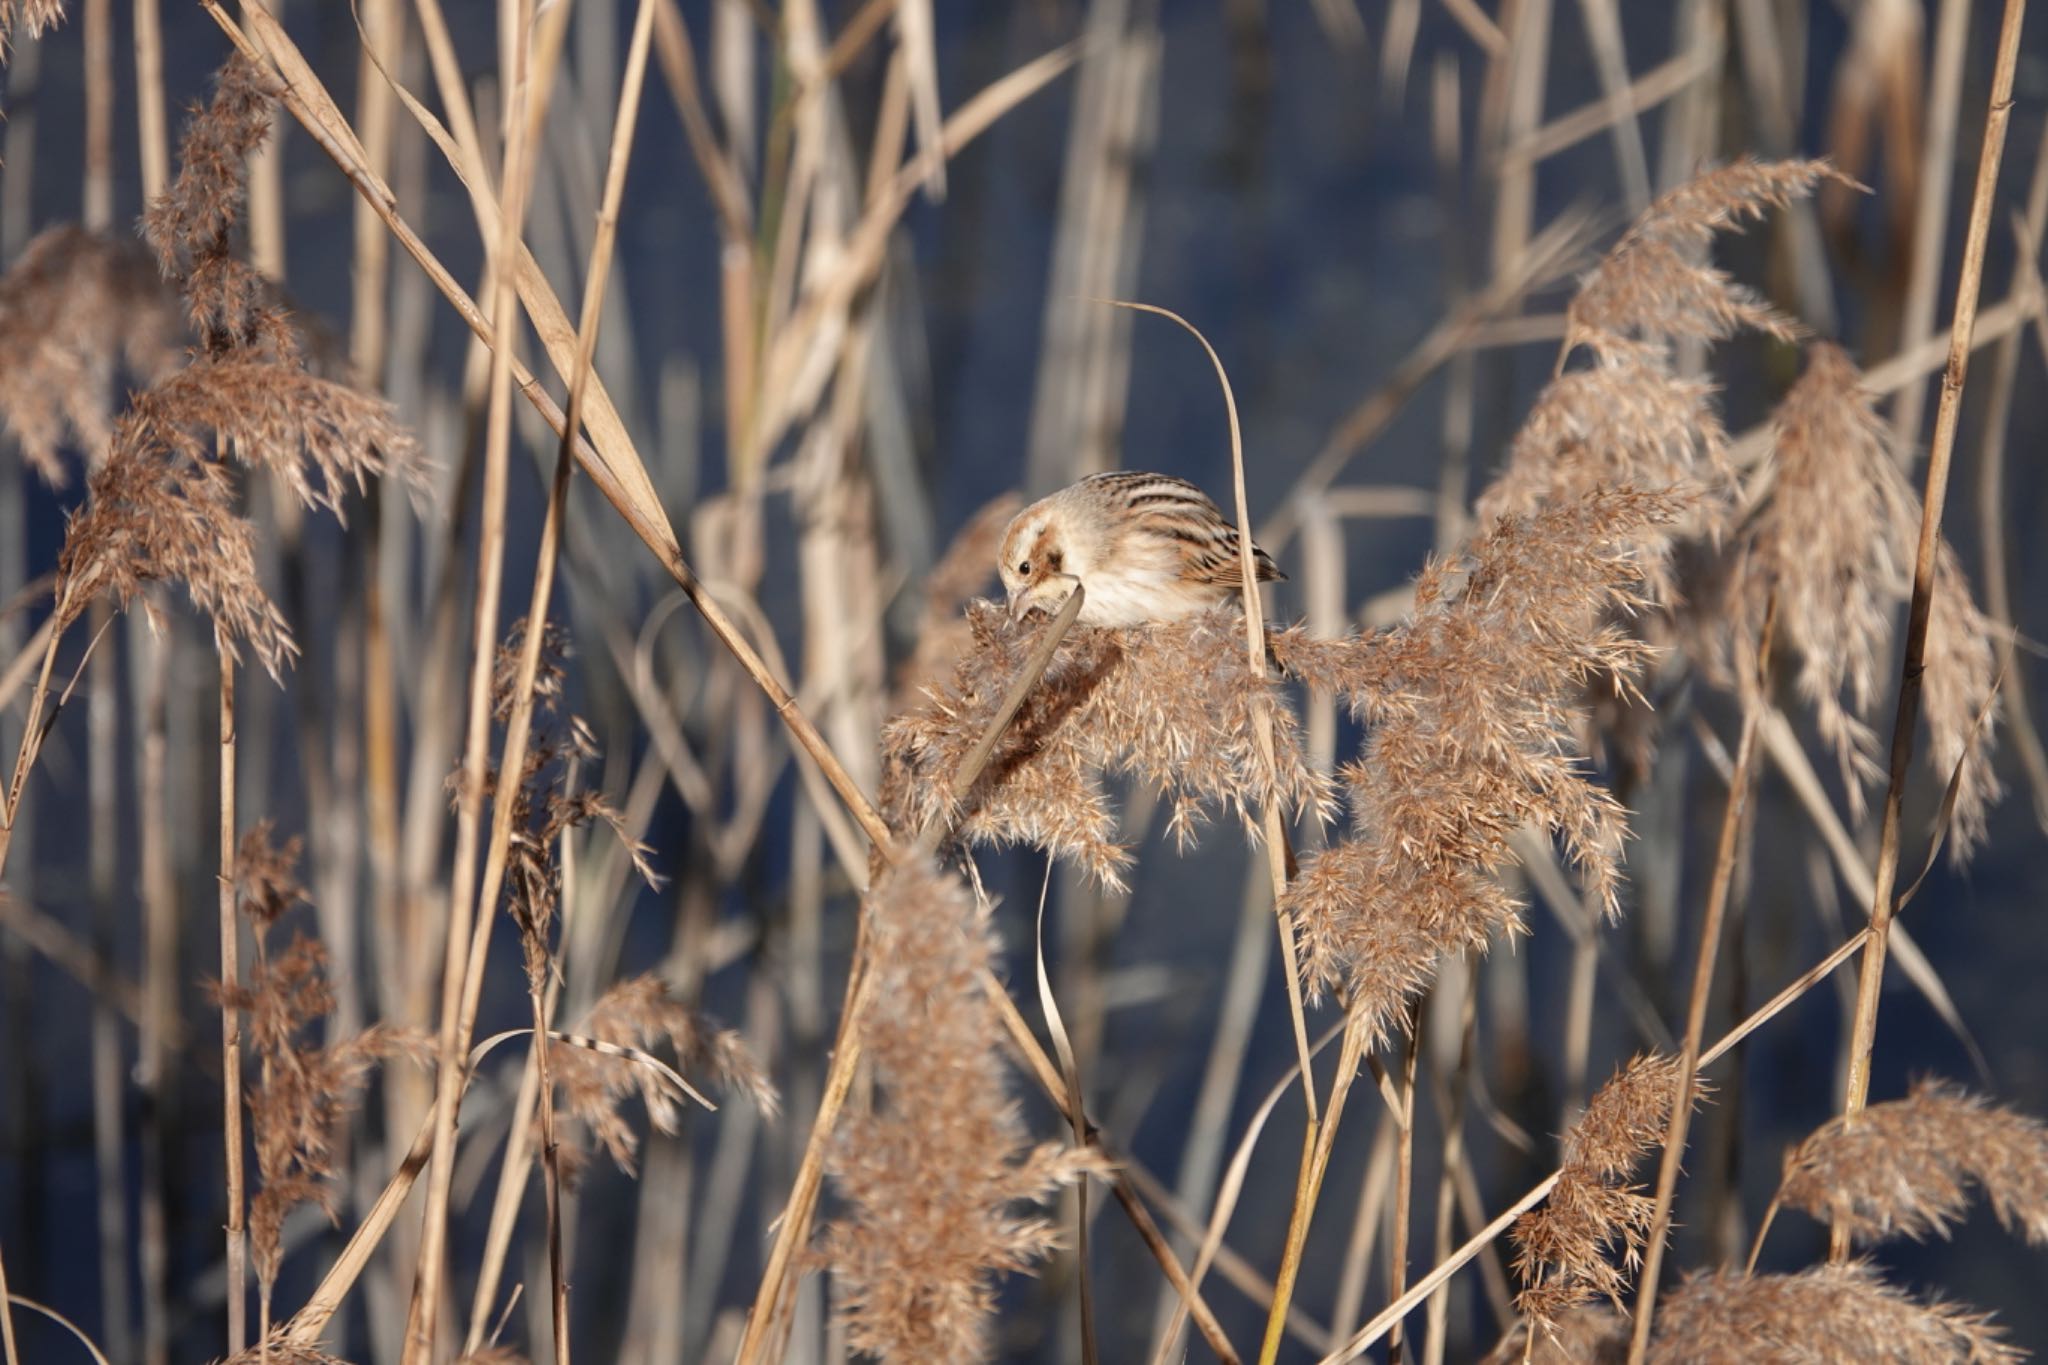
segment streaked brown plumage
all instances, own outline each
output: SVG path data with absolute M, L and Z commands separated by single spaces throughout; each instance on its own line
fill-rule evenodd
M 1015 618 L 1036 606 L 1055 611 L 1079 582 L 1087 591 L 1078 620 L 1088 625 L 1119 626 L 1178 620 L 1241 592 L 1239 532 L 1199 488 L 1176 477 L 1144 472 L 1115 472 L 1090 476 L 1026 508 L 1008 525 L 997 564 Z M 1257 581 L 1274 581 L 1285 577 L 1266 553 L 1253 546 Z

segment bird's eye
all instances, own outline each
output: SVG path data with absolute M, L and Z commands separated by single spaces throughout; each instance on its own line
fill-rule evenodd
M 1028 577 L 1031 572 L 1031 564 L 1029 560 L 1019 561 L 1017 568 L 1018 575 Z

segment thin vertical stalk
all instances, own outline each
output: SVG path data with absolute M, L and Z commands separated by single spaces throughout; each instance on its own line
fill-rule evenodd
M 1933 330 L 1936 300 L 1945 256 L 1946 232 L 1956 161 L 1957 130 L 1972 7 L 1971 0 L 1943 0 L 1938 16 L 1920 171 L 1904 304 L 1896 350 L 1903 352 L 1925 340 Z M 1903 457 L 1909 459 L 1919 437 L 1926 396 L 1925 381 L 1917 381 L 1900 388 L 1893 410 L 1894 431 Z
M 1399 1090 L 1400 1107 L 1396 1114 L 1395 1189 L 1391 1232 L 1387 1243 L 1389 1296 L 1397 1301 L 1405 1292 L 1409 1270 L 1408 1248 L 1413 1199 L 1413 1156 L 1416 1114 L 1416 1078 L 1426 1000 L 1419 1000 L 1410 1006 L 1402 1078 Z M 1388 1365 L 1399 1365 L 1406 1342 L 1405 1321 L 1397 1316 L 1388 1334 Z
M 162 72 L 162 35 L 159 0 L 135 0 L 133 17 L 137 83 L 136 88 L 141 186 L 145 202 L 160 194 L 170 177 L 168 133 Z
M 245 1196 L 241 1080 L 241 1013 L 226 993 L 240 982 L 235 864 L 237 815 L 235 786 L 237 749 L 234 662 L 224 653 L 219 656 L 219 817 L 218 884 L 220 979 L 224 988 L 221 1007 L 223 1092 L 223 1138 L 227 1207 L 226 1238 L 226 1302 L 228 1354 L 239 1354 L 246 1346 L 247 1244 L 245 1233 Z
M 1438 1108 L 1443 1128 L 1443 1148 L 1435 1217 L 1433 1259 L 1439 1263 L 1450 1254 L 1458 1172 L 1466 1159 L 1464 1140 L 1464 1101 L 1476 1054 L 1478 973 L 1468 955 L 1462 975 L 1464 988 L 1460 1002 L 1460 1033 L 1458 1061 L 1448 1084 L 1439 1079 Z M 1447 1280 L 1428 1301 L 1423 1365 L 1442 1365 L 1448 1328 L 1449 1284 Z
M 85 0 L 82 11 L 84 104 L 83 133 L 82 221 L 88 228 L 101 232 L 111 227 L 114 218 L 113 163 L 114 84 L 111 0 Z
M 1892 740 L 1868 940 L 1861 962 L 1843 1113 L 1850 1117 L 1865 1107 L 1888 935 L 1894 914 L 1903 791 L 1911 759 L 1924 672 L 1936 554 L 1976 320 L 1990 220 L 2009 118 L 2025 0 L 2007 0 L 1999 34 L 1997 57 L 1956 298 L 1949 352 L 1922 497 L 1923 511 Z M 1837 1261 L 1847 1254 L 1846 1240 L 1837 1235 L 1830 1253 Z
M 1629 1365 L 1641 1365 L 1647 1353 L 1661 1270 L 1692 1109 L 1692 1095 L 1699 1068 L 1706 1016 L 1730 893 L 1734 880 L 1737 848 L 1756 767 L 1759 725 L 1767 706 L 1771 652 L 1777 617 L 1776 589 L 1769 595 L 1756 646 L 1756 676 L 1750 681 L 1756 692 L 1745 703 L 1742 728 L 1719 836 L 1714 866 L 1700 931 L 1686 1025 L 1659 1170 L 1655 1205 L 1640 1270 Z
M 169 1360 L 170 1314 L 168 1303 L 169 1250 L 164 1143 L 171 1089 L 169 1034 L 177 1017 L 179 911 L 165 801 L 168 736 L 168 675 L 175 636 L 156 637 L 137 616 L 129 616 L 129 642 L 142 742 L 138 802 L 144 929 L 143 1025 L 140 1031 L 138 1082 L 143 1108 L 139 1234 L 143 1313 L 144 1360 L 150 1365 L 162 1365 Z
M 403 1357 L 404 1365 L 426 1365 L 433 1359 L 446 1257 L 447 1225 L 459 1104 L 467 1078 L 465 1017 L 471 975 L 480 979 L 483 963 L 470 944 L 474 926 L 489 924 L 489 903 L 477 908 L 477 859 L 490 745 L 490 696 L 502 579 L 511 412 L 511 340 L 519 317 L 515 277 L 532 162 L 528 133 L 529 72 L 524 65 L 506 67 L 508 102 L 503 177 L 505 193 L 493 251 L 495 286 L 492 299 L 492 331 L 500 343 L 492 349 L 476 599 L 474 608 L 464 756 L 458 792 L 457 834 L 442 981 L 434 1135 L 419 1259 Z M 517 0 L 504 0 L 500 7 L 501 36 L 520 50 L 529 24 Z M 517 764 L 499 765 L 508 780 L 516 780 Z M 528 634 L 537 640 L 543 626 L 533 621 Z

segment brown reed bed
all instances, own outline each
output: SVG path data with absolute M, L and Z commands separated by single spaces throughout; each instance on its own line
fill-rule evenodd
M 93 1002 L 93 1160 L 135 1198 L 97 1203 L 104 1322 L 74 1322 L 20 1286 L 40 1247 L 0 1245 L 0 1360 L 17 1365 L 57 1340 L 126 1362 L 718 1360 L 1095 1360 L 2006 1361 L 2025 1354 L 1967 1271 L 1923 1286 L 1872 1248 L 1953 1235 L 1981 1197 L 2024 1258 L 2048 1241 L 2048 1131 L 2024 1110 L 1939 1078 L 1870 1102 L 1886 952 L 1969 1047 L 1988 1019 L 1892 921 L 1942 887 L 1936 857 L 2019 860 L 2000 722 L 2027 739 L 2028 604 L 1995 562 L 1983 600 L 1941 525 L 1973 347 L 2001 341 L 1991 452 L 2017 417 L 2010 357 L 2043 312 L 2030 266 L 1984 300 L 2022 10 L 2005 7 L 1982 125 L 1963 123 L 1968 23 L 1946 4 L 1927 75 L 1902 5 L 1865 6 L 1832 93 L 1827 160 L 1796 157 L 1801 69 L 1720 6 L 1682 6 L 1661 65 L 1631 74 L 1627 6 L 1523 4 L 1388 5 L 1377 62 L 1394 118 L 1422 59 L 1453 296 L 1287 486 L 1244 430 L 1219 341 L 1135 294 L 1169 50 L 1162 13 L 1104 4 L 1028 26 L 1033 42 L 968 92 L 928 0 L 780 6 L 503 7 L 496 58 L 438 1 L 364 0 L 357 90 L 331 85 L 300 15 L 205 4 L 229 56 L 169 149 L 155 0 L 135 4 L 140 246 L 114 225 L 110 5 L 0 4 L 20 94 L 47 44 L 87 52 L 83 220 L 10 238 L 0 289 L 0 750 L 14 756 L 0 814 L 0 928 L 9 992 L 47 961 Z M 1311 620 L 1272 619 L 1248 578 L 1243 596 L 1177 622 L 1106 629 L 982 600 L 1011 493 L 945 536 L 916 436 L 928 418 L 910 215 L 975 211 L 961 152 L 1056 87 L 1072 86 L 1042 357 L 1016 481 L 1036 492 L 1141 455 L 1129 394 L 1135 307 L 1187 325 L 1223 380 L 1234 498 L 1218 499 L 1300 580 Z M 645 344 L 644 225 L 629 220 L 659 107 L 715 238 L 717 380 Z M 1738 1048 L 1809 1013 L 1830 972 L 1861 955 L 1836 1093 L 1760 1120 Z M 313 180 L 355 211 L 347 342 L 292 300 Z M 1815 941 L 1774 920 L 1777 869 L 1800 857 L 1863 900 L 1868 926 Z M 1443 400 L 1440 458 L 1413 489 L 1348 480 L 1357 452 L 1407 430 L 1425 396 Z M 1537 186 L 1593 165 L 1630 225 L 1599 235 L 1579 210 L 1540 225 Z M 1434 520 L 1400 586 L 1360 582 L 1361 522 Z M 1583 43 L 1597 97 L 1550 119 L 1553 44 Z M 1159 1137 L 1180 1062 L 1208 1052 L 1193 1132 Z M 47 563 L 29 559 L 27 479 L 67 508 Z M 65 892 L 64 826 L 91 826 L 90 897 Z M 1987 555 L 2025 548 L 1986 464 Z M 1233 9 L 1242 88 L 1270 87 L 1255 22 Z M 1960 249 L 1945 241 L 1955 162 L 1979 167 Z M 1359 52 L 1354 6 L 1310 7 L 1332 52 Z M 1020 862 L 1046 875 L 1035 925 L 1012 906 Z M 1927 465 L 1917 470 L 1927 376 L 1946 362 Z M 181 1189 L 192 1147 L 218 1152 L 219 1188 Z M 1719 94 L 1742 98 L 1756 137 L 1725 144 Z M 1743 1163 L 1783 1170 L 1768 1205 L 1744 1200 Z M 1770 767 L 1788 777 L 1807 824 L 1775 821 Z M 1212 874 L 1236 842 L 1257 862 L 1241 893 Z M 2048 173 L 2038 173 L 2018 237 L 2038 247 Z M 1227 971 L 1187 959 L 1235 918 Z M 1935 292 L 1958 254 L 1951 333 L 1936 335 Z M 1545 378 L 1530 396 L 1501 381 L 1518 347 Z M 1901 293 L 1847 246 L 1902 260 Z M 1665 778 L 1700 754 L 1722 786 Z M 26 219 L 0 179 L 0 235 Z

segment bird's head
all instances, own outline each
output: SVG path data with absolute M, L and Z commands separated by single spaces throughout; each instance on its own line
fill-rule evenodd
M 1021 620 L 1033 607 L 1055 612 L 1079 583 L 1057 514 L 1042 503 L 1020 513 L 1007 528 L 998 557 L 998 572 L 1007 594 L 1011 620 Z

